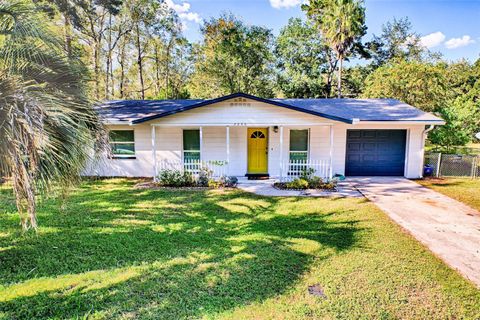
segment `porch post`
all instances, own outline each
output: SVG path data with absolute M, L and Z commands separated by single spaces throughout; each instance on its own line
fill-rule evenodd
M 230 127 L 228 126 L 226 126 L 226 155 L 227 169 L 227 175 L 231 174 L 230 173 Z
M 280 131 L 279 129 L 280 137 L 280 141 L 279 145 L 280 149 L 279 159 L 280 165 L 280 180 L 282 180 L 283 176 L 283 136 L 284 130 L 283 126 L 280 126 Z
M 333 149 L 334 139 L 333 134 L 334 136 L 333 129 L 333 125 L 330 125 L 330 133 L 329 158 L 329 178 L 332 179 L 333 177 Z
M 203 156 L 203 127 L 199 127 L 199 131 L 200 147 L 200 161 L 201 163 L 204 157 Z
M 154 170 L 153 179 L 155 183 L 157 180 L 157 176 L 158 172 L 156 154 L 156 129 L 154 125 L 152 125 L 151 128 L 151 138 L 152 152 L 152 156 L 154 164 L 153 166 Z

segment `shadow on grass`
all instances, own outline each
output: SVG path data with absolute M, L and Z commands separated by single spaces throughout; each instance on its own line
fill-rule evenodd
M 306 209 L 307 213 L 298 214 L 295 207 L 302 204 L 295 199 L 291 200 L 292 209 L 280 214 L 276 211 L 289 200 L 278 198 L 264 198 L 239 192 L 203 191 L 188 192 L 133 190 L 130 182 L 114 182 L 106 180 L 86 184 L 70 199 L 66 212 L 58 212 L 58 203 L 54 200 L 45 201 L 40 210 L 40 221 L 46 232 L 16 238 L 18 233 L 0 239 L 0 246 L 8 248 L 0 252 L 0 283 L 5 289 L 0 296 L 0 312 L 7 318 L 67 318 L 93 314 L 114 318 L 121 316 L 137 318 L 180 318 L 205 316 L 278 295 L 292 287 L 315 259 L 327 259 L 329 255 L 356 245 L 357 221 L 344 221 L 331 218 L 336 212 L 324 213 Z

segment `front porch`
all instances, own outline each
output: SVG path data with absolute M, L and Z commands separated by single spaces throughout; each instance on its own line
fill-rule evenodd
M 155 180 L 160 171 L 168 169 L 187 171 L 197 176 L 201 168 L 208 168 L 214 177 L 229 176 L 245 177 L 250 175 L 270 177 L 277 180 L 286 181 L 299 177 L 307 168 L 315 175 L 327 180 L 333 177 L 334 132 L 332 124 L 288 125 L 257 124 L 250 126 L 246 124 L 200 126 L 191 124 L 175 125 L 151 124 L 151 149 L 153 160 L 153 173 Z

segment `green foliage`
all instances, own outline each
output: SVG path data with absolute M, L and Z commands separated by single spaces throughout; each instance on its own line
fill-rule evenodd
M 186 171 L 176 170 L 170 170 L 166 169 L 168 170 L 163 170 L 159 173 L 158 178 L 159 182 L 162 186 L 175 187 L 190 187 L 195 185 L 194 179 L 191 173 Z
M 313 176 L 308 179 L 308 187 L 311 189 L 320 189 L 324 188 L 325 184 L 322 178 L 321 178 L 317 176 Z
M 330 97 L 331 75 L 335 70 L 329 65 L 336 62 L 332 61 L 332 55 L 331 50 L 319 36 L 317 31 L 309 22 L 305 22 L 298 18 L 291 18 L 286 26 L 282 28 L 279 35 L 276 39 L 274 55 L 276 55 L 278 72 L 277 79 L 277 84 L 284 95 L 288 98 L 309 98 Z
M 291 189 L 308 189 L 309 185 L 308 181 L 302 178 L 296 178 L 291 181 L 286 183 L 286 188 Z
M 197 183 L 198 181 L 199 186 L 208 187 L 210 182 L 212 179 L 213 171 L 208 168 L 209 167 L 203 166 L 200 169 Z
M 420 36 L 412 30 L 412 25 L 408 17 L 398 19 L 395 18 L 382 26 L 382 32 L 380 36 L 374 35 L 373 40 L 366 44 L 369 50 L 374 68 L 379 67 L 390 62 L 403 60 L 410 61 L 421 61 L 423 57 L 428 51 L 420 42 Z
M 196 50 L 197 60 L 195 67 L 195 72 L 189 85 L 194 97 L 209 97 L 206 93 L 217 96 L 237 92 L 243 92 L 265 97 L 273 97 L 273 76 L 272 69 L 273 58 L 271 50 L 273 37 L 271 30 L 261 27 L 247 25 L 233 15 L 223 15 L 205 22 L 201 29 L 204 37 L 203 42 Z
M 315 173 L 315 169 L 310 167 L 307 168 L 302 170 L 300 174 L 300 179 L 309 180 L 313 177 Z
M 238 178 L 234 176 L 223 176 L 217 181 L 219 185 L 219 186 L 223 187 L 232 188 L 236 187 L 238 183 Z
M 440 116 L 446 121 L 445 125 L 437 127 L 428 135 L 431 143 L 441 146 L 447 152 L 452 152 L 455 146 L 463 146 L 472 140 L 472 138 L 479 128 L 478 123 L 480 109 L 478 104 L 476 104 L 471 101 L 463 101 L 460 99 L 456 99 L 453 103 L 449 103 L 439 111 Z
M 301 190 L 308 189 L 331 190 L 335 190 L 338 183 L 338 179 L 330 179 L 329 181 L 325 181 L 321 178 L 317 176 L 314 176 L 314 169 L 312 173 L 312 171 L 307 169 L 303 172 L 299 178 L 296 178 L 289 182 L 283 183 L 284 182 L 275 183 L 274 186 L 280 189 L 286 189 Z
M 65 191 L 78 178 L 92 155 L 92 151 L 102 150 L 106 146 L 104 130 L 87 96 L 87 79 L 86 70 L 82 64 L 69 58 L 59 38 L 50 30 L 50 26 L 44 22 L 45 16 L 37 12 L 34 6 L 26 2 L 10 2 L 0 1 L 0 34 L 3 35 L 0 45 L 0 176 L 12 176 L 19 214 L 23 229 L 36 228 L 36 193 L 47 192 L 53 184 L 61 184 Z
M 359 66 L 355 66 L 349 67 L 344 70 L 343 88 L 342 90 L 344 97 L 351 98 L 357 98 L 361 97 L 365 88 L 365 83 L 367 78 L 372 71 L 371 66 L 363 66 L 357 65 Z
M 423 63 L 416 61 L 399 61 L 387 64 L 377 69 L 367 77 L 365 90 L 363 94 L 364 98 L 391 98 L 398 99 L 412 105 L 425 111 L 437 111 L 442 107 L 448 95 L 447 84 L 445 76 L 445 68 L 440 65 L 436 65 L 429 63 Z
M 329 46 L 336 54 L 339 61 L 337 83 L 338 97 L 342 98 L 342 75 L 343 61 L 353 53 L 353 49 L 357 47 L 361 47 L 360 40 L 366 33 L 367 28 L 365 24 L 365 11 L 364 2 L 360 0 L 310 0 L 307 4 L 303 4 L 302 8 L 318 29 Z

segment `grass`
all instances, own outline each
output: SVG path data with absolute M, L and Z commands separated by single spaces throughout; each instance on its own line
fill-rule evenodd
M 180 319 L 185 318 L 228 319 L 399 319 L 475 319 L 480 317 L 480 291 L 449 268 L 391 221 L 372 204 L 362 199 L 267 198 L 236 191 L 181 191 L 132 189 L 134 181 L 117 179 L 85 183 L 75 191 L 63 211 L 56 199 L 44 199 L 39 208 L 40 229 L 38 235 L 20 233 L 10 188 L 0 185 L 0 319 Z M 309 295 L 307 287 L 312 285 L 320 285 L 327 298 Z
M 480 210 L 480 179 L 462 178 L 451 178 L 435 179 L 430 179 L 420 180 L 417 182 L 434 190 L 466 204 L 475 209 Z

